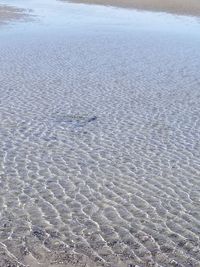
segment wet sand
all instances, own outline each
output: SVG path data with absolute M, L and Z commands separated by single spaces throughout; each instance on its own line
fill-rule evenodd
M 142 10 L 166 12 L 178 14 L 182 14 L 199 16 L 200 14 L 200 1 L 196 0 L 171 0 L 167 1 L 163 0 L 71 0 L 71 2 L 78 3 L 85 3 L 89 4 L 106 5 L 119 7 L 128 8 L 132 8 Z
M 199 52 L 200 42 L 199 23 L 195 18 L 176 17 L 164 14 L 136 12 L 132 10 L 76 5 L 53 0 L 46 2 L 47 6 L 38 8 L 38 2 L 34 10 L 35 1 L 26 3 L 41 19 L 37 21 L 18 24 L 14 27 L 1 26 L 0 37 L 0 85 L 0 266 L 25 267 L 125 267 L 129 266 L 150 267 L 200 267 L 200 141 L 200 101 L 199 84 L 200 56 Z
M 1 5 L 0 3 L 0 24 L 5 23 L 11 21 L 13 21 L 25 18 L 27 15 L 23 9 L 17 8 L 11 6 Z

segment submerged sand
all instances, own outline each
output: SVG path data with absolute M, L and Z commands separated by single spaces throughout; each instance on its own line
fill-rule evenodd
M 175 42 L 165 36 L 156 43 L 157 36 L 152 36 L 152 43 L 146 36 L 128 33 L 121 34 L 76 36 L 68 34 L 60 36 L 51 34 L 38 42 L 37 38 L 16 41 L 11 45 L 9 40 L 1 46 L 1 57 L 4 61 L 4 68 L 1 72 L 1 91 L 2 101 L 0 105 L 1 122 L 0 142 L 1 150 L 0 225 L 0 241 L 5 245 L 0 247 L 0 266 L 7 262 L 12 263 L 14 267 L 18 266 L 14 257 L 26 266 L 37 267 L 48 267 L 54 264 L 79 267 L 90 266 L 116 267 L 137 265 L 141 267 L 152 266 L 190 266 L 197 267 L 200 260 L 199 238 L 200 218 L 199 180 L 200 170 L 200 149 L 198 141 L 200 136 L 199 73 L 199 43 L 179 39 Z M 182 56 L 182 52 L 187 54 L 187 59 Z
M 71 5 L 58 2 L 59 7 L 55 9 L 56 3 L 52 8 L 57 15 L 51 20 L 43 20 L 47 26 L 33 25 L 10 30 L 8 34 L 0 35 L 0 85 L 0 263 L 0 267 L 125 267 L 199 267 L 200 257 L 200 159 L 200 101 L 199 84 L 200 55 L 199 51 L 200 43 L 199 28 L 192 24 L 194 20 L 182 18 L 172 20 L 172 16 L 164 15 L 162 19 L 174 27 L 170 30 L 159 31 L 153 23 L 141 29 L 140 21 L 146 19 L 146 14 L 122 10 L 108 9 L 107 15 L 100 13 L 102 20 L 97 22 L 98 14 L 98 6 L 94 10 L 94 17 L 82 5 L 75 5 L 75 9 L 70 9 Z M 61 17 L 61 24 L 65 27 L 53 27 L 61 15 L 60 4 L 66 20 Z M 137 18 L 133 17 L 126 21 L 120 14 L 139 13 Z M 163 16 L 152 13 L 152 19 Z M 193 25 L 182 29 L 182 23 Z M 89 24 L 84 25 L 89 16 Z
M 200 1 L 196 0 L 171 0 L 167 1 L 163 0 L 71 0 L 71 2 L 82 3 L 93 4 L 114 6 L 126 8 L 132 8 L 141 10 L 156 11 L 173 13 L 191 15 L 200 15 Z

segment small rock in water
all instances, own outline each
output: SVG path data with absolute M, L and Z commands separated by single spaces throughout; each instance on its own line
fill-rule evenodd
M 45 236 L 45 232 L 41 229 L 38 227 L 34 227 L 32 233 L 33 231 L 33 235 L 37 237 L 38 239 L 42 241 L 43 240 Z

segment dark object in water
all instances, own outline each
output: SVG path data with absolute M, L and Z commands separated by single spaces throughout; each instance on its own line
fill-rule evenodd
M 38 227 L 34 227 L 32 231 L 33 235 L 37 237 L 40 241 L 43 241 L 45 237 L 45 233 L 42 229 Z
M 88 122 L 91 122 L 97 120 L 97 118 L 98 117 L 94 116 L 90 118 L 89 117 Z
M 55 122 L 61 124 L 62 126 L 66 125 L 64 126 L 82 127 L 86 126 L 87 124 L 88 123 L 93 122 L 97 120 L 97 116 L 94 116 L 90 117 L 86 115 L 58 115 L 56 116 L 55 117 Z

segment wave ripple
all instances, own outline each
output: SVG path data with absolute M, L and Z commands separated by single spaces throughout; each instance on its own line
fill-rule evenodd
M 102 35 L 98 33 L 79 37 L 71 33 L 39 39 L 35 36 L 27 40 L 16 39 L 14 45 L 4 39 L 1 43 L 0 56 L 4 63 L 1 67 L 0 80 L 0 148 L 0 266 L 10 266 L 106 266 L 200 266 L 199 240 L 200 230 L 200 161 L 200 140 L 199 43 L 167 36 L 160 38 L 156 33 L 151 37 L 136 33 L 131 35 L 125 32 L 119 36 L 114 33 Z

